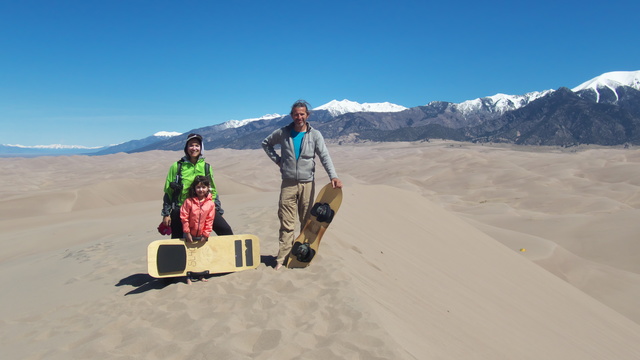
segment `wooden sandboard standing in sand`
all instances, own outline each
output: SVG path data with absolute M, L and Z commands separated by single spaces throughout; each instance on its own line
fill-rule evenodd
M 342 200 L 342 189 L 332 187 L 331 182 L 322 188 L 316 198 L 306 222 L 300 234 L 295 240 L 291 251 L 286 260 L 285 259 L 287 268 L 306 268 L 317 254 L 322 237 L 340 207 Z
M 235 272 L 248 269 L 255 268 L 260 264 L 260 248 L 258 236 L 247 234 L 239 235 L 217 236 L 211 236 L 207 242 L 187 243 L 182 239 L 159 240 L 151 242 L 148 247 L 147 255 L 149 276 L 157 278 L 186 276 L 190 273 L 200 273 L 209 274 Z

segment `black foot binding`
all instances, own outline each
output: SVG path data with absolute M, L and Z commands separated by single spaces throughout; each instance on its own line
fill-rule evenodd
M 298 261 L 303 262 L 310 262 L 315 255 L 315 250 L 311 248 L 308 243 L 303 244 L 299 243 L 295 243 L 292 249 L 292 255 L 295 256 Z
M 209 271 L 198 272 L 194 272 L 188 271 L 187 273 L 187 277 L 193 281 L 198 280 L 199 280 L 204 277 L 204 276 L 209 275 Z
M 315 203 L 310 212 L 314 216 L 316 217 L 319 222 L 331 223 L 335 213 L 330 207 L 328 203 Z

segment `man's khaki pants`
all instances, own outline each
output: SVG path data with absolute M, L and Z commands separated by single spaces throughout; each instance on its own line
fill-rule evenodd
M 295 240 L 294 235 L 295 225 L 297 216 L 302 227 L 304 224 L 312 202 L 313 203 L 315 187 L 314 181 L 308 182 L 299 182 L 295 180 L 282 180 L 278 214 L 280 220 L 279 239 L 279 250 L 277 260 L 277 264 L 283 264 L 286 257 L 289 253 Z

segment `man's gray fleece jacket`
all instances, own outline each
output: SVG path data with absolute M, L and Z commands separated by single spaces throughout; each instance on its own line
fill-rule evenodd
M 307 131 L 302 140 L 300 158 L 296 161 L 295 152 L 291 132 L 294 128 L 294 123 L 276 130 L 262 141 L 262 147 L 270 158 L 277 164 L 282 164 L 280 171 L 283 180 L 290 179 L 302 182 L 314 181 L 315 165 L 315 156 L 317 154 L 330 179 L 338 178 L 323 137 L 319 131 L 313 128 L 307 122 Z M 281 150 L 281 155 L 278 154 L 273 147 L 280 144 Z

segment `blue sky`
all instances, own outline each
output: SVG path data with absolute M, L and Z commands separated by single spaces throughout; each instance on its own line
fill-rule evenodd
M 640 26 L 638 1 L 545 1 L 376 1 L 202 1 L 134 0 L 18 1 L 0 0 L 0 144 L 43 145 L 51 144 L 101 146 L 147 137 L 158 131 L 185 131 L 234 119 L 256 118 L 271 113 L 287 113 L 292 102 L 302 97 L 316 107 L 335 99 L 361 102 L 390 102 L 408 107 L 423 105 L 435 100 L 458 102 L 501 93 L 516 95 L 565 86 L 571 88 L 608 71 L 640 71 Z

